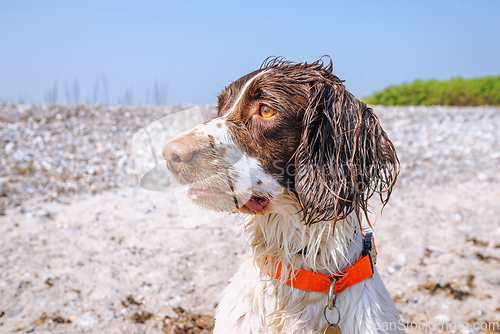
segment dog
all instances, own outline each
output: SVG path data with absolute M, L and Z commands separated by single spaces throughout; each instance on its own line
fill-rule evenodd
M 269 58 L 256 70 L 242 77 L 223 89 L 218 98 L 217 117 L 175 138 L 162 149 L 168 168 L 180 183 L 189 185 L 189 196 L 196 205 L 215 211 L 239 212 L 242 217 L 242 228 L 249 250 L 246 259 L 228 285 L 217 308 L 214 334 L 292 333 L 296 334 L 331 333 L 404 333 L 398 312 L 375 267 L 375 251 L 372 236 L 362 234 L 361 223 L 363 215 L 368 219 L 368 200 L 376 193 L 384 207 L 389 199 L 399 172 L 399 163 L 394 146 L 382 128 L 373 110 L 348 92 L 339 78 L 332 73 L 333 66 L 330 58 L 326 56 L 312 63 L 294 63 L 281 58 Z

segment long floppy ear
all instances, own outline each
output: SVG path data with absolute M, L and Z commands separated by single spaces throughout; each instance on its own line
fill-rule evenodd
M 388 201 L 399 172 L 399 162 L 393 145 L 382 128 L 373 110 L 347 92 L 339 79 L 332 75 L 333 80 L 323 77 L 310 88 L 310 103 L 304 115 L 302 139 L 295 157 L 296 171 L 295 188 L 303 210 L 304 219 L 307 224 L 328 220 L 339 221 L 354 211 L 358 218 L 361 211 L 368 213 L 368 200 L 376 193 L 380 193 L 380 200 L 384 206 Z

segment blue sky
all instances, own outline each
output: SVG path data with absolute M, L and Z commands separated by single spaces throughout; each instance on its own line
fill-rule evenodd
M 390 85 L 429 79 L 445 80 L 460 76 L 464 78 L 500 75 L 500 2 L 495 0 L 411 1 L 330 1 L 326 2 L 268 1 L 239 2 L 235 1 L 91 1 L 46 1 L 0 0 L 0 102 L 17 102 L 38 103 L 46 101 L 56 85 L 58 104 L 75 100 L 74 85 L 78 81 L 78 100 L 90 102 L 107 100 L 112 104 L 125 101 L 126 92 L 134 105 L 154 102 L 155 81 L 169 104 L 180 103 L 213 104 L 220 89 L 241 76 L 257 68 L 267 56 L 278 55 L 294 61 L 311 62 L 326 54 L 331 56 L 335 65 L 335 74 L 345 81 L 347 88 L 357 97 L 365 97 Z M 103 77 L 105 77 L 108 90 L 104 90 Z

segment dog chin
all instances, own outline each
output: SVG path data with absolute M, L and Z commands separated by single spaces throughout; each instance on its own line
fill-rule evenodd
M 240 212 L 248 214 L 263 214 L 268 206 L 270 201 L 269 198 L 253 195 L 249 199 L 247 195 L 244 201 L 241 196 L 228 194 L 216 187 L 211 187 L 207 188 L 189 188 L 188 195 L 193 202 L 194 203 L 204 208 L 220 212 Z

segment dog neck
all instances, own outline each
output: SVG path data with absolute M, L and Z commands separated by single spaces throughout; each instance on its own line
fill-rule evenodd
M 330 221 L 319 222 L 308 226 L 303 222 L 299 202 L 292 196 L 283 198 L 269 209 L 273 212 L 266 215 L 257 215 L 247 216 L 244 222 L 243 232 L 250 249 L 256 260 L 267 257 L 268 268 L 264 269 L 273 272 L 271 264 L 281 262 L 284 268 L 288 268 L 282 276 L 285 282 L 289 272 L 297 269 L 301 269 L 327 275 L 335 274 L 351 266 L 360 256 L 362 249 L 362 237 L 359 220 L 353 213 L 345 219 L 334 223 Z

